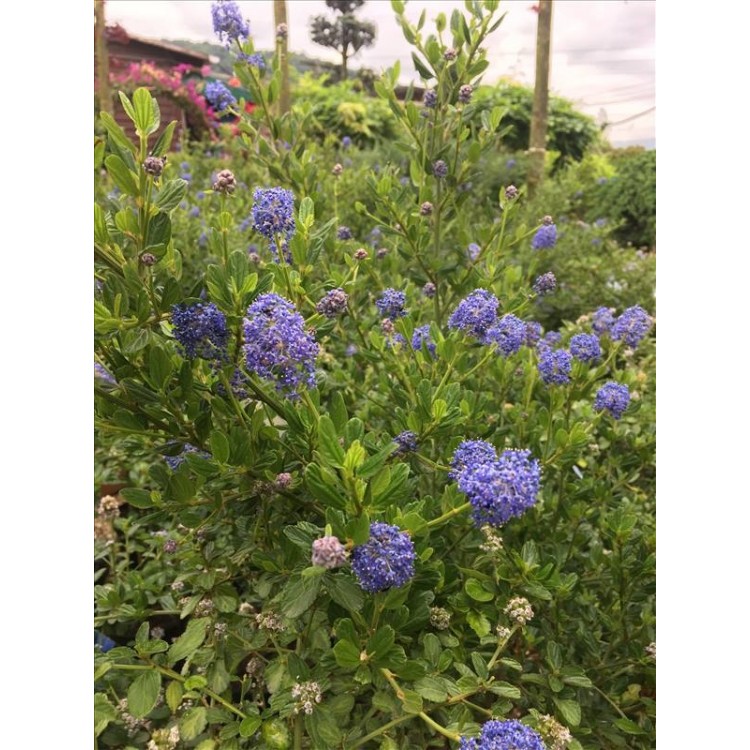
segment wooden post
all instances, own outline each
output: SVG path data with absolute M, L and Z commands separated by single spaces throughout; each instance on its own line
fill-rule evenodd
M 109 60 L 105 32 L 105 15 L 104 8 L 105 0 L 94 0 L 95 12 L 95 37 L 94 44 L 97 69 L 99 104 L 100 111 L 113 115 L 113 110 L 109 77 Z
M 533 194 L 544 178 L 548 112 L 552 6 L 552 0 L 539 0 L 536 57 L 535 85 L 532 118 L 530 131 L 528 188 L 529 194 Z
M 276 46 L 279 62 L 281 78 L 281 82 L 279 100 L 279 114 L 282 115 L 288 112 L 290 108 L 290 92 L 289 73 L 288 50 L 288 31 L 287 35 L 281 36 L 277 35 L 276 40 Z M 274 0 L 274 18 L 277 30 L 280 24 L 286 25 L 288 30 L 286 0 Z

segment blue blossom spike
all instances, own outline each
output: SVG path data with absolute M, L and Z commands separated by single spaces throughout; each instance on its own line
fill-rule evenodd
M 652 324 L 652 320 L 646 311 L 641 307 L 637 305 L 625 310 L 614 322 L 611 329 L 611 336 L 614 341 L 623 340 L 630 348 L 635 348 L 646 335 L 650 329 Z
M 497 322 L 497 312 L 500 302 L 492 293 L 484 289 L 476 289 L 460 302 L 448 320 L 449 328 L 461 330 L 483 341 L 486 332 Z
M 232 0 L 218 0 L 211 9 L 214 32 L 218 35 L 220 40 L 228 47 L 233 42 L 241 43 L 248 39 L 250 35 L 249 23 L 243 19 L 239 6 Z
M 583 333 L 574 335 L 570 341 L 569 347 L 571 355 L 580 361 L 589 363 L 597 361 L 601 356 L 601 349 L 599 339 L 596 335 Z
M 394 442 L 398 445 L 397 449 L 393 455 L 397 455 L 416 451 L 418 447 L 417 436 L 413 431 L 403 431 L 394 437 Z
M 198 357 L 208 360 L 218 361 L 225 358 L 229 335 L 225 315 L 218 309 L 214 303 L 198 303 L 189 306 L 183 305 L 173 305 L 171 319 L 174 329 L 174 336 L 181 346 L 184 356 L 190 359 Z
M 485 336 L 485 343 L 495 343 L 497 348 L 502 355 L 507 357 L 519 351 L 526 339 L 527 329 L 525 323 L 513 314 L 507 314 L 500 319 L 497 324 L 491 327 L 487 332 Z
M 436 354 L 436 345 L 431 337 L 429 325 L 419 327 L 415 328 L 412 337 L 411 344 L 413 349 L 421 351 L 423 343 L 426 344 L 429 353 L 434 357 Z
M 609 335 L 615 321 L 614 308 L 600 307 L 592 315 L 592 329 L 598 336 Z
M 596 395 L 594 405 L 595 410 L 600 411 L 607 411 L 616 419 L 620 419 L 630 402 L 630 392 L 626 385 L 617 383 L 613 381 L 609 381 L 600 388 Z
M 451 463 L 452 470 L 448 475 L 450 479 L 458 480 L 462 473 L 468 468 L 493 462 L 497 460 L 497 452 L 495 447 L 489 442 L 482 440 L 465 440 L 459 444 L 454 453 Z
M 194 454 L 202 458 L 210 459 L 211 455 L 191 444 L 185 444 L 182 449 L 179 455 L 175 456 L 165 456 L 165 461 L 171 470 L 175 471 L 178 467 L 184 463 L 188 454 Z
M 364 544 L 355 546 L 351 555 L 351 567 L 361 588 L 368 592 L 373 593 L 403 586 L 413 578 L 416 556 L 413 543 L 407 532 L 401 532 L 397 526 L 379 522 L 375 522 L 370 525 L 370 539 Z
M 255 230 L 269 240 L 274 260 L 279 261 L 279 249 L 276 243 L 281 240 L 281 249 L 287 262 L 291 262 L 291 256 L 288 249 L 288 242 L 295 233 L 296 227 L 294 216 L 294 196 L 292 191 L 277 187 L 265 189 L 256 187 L 253 196 L 252 216 Z
M 553 248 L 556 244 L 557 238 L 557 231 L 555 223 L 544 223 L 537 231 L 532 239 L 532 249 L 536 250 Z
M 406 297 L 405 293 L 391 288 L 384 290 L 379 298 L 375 303 L 382 317 L 393 319 L 406 316 L 407 312 L 404 308 Z
M 525 336 L 524 341 L 525 345 L 534 348 L 541 339 L 543 328 L 537 321 L 526 321 L 525 326 Z
M 554 350 L 549 348 L 545 348 L 540 351 L 540 356 L 538 366 L 538 370 L 544 383 L 548 385 L 564 385 L 569 383 L 571 370 L 572 358 L 570 353 L 566 350 Z
M 275 293 L 260 295 L 248 309 L 243 328 L 245 345 L 244 349 L 245 363 L 248 370 L 274 383 L 279 391 L 291 398 L 297 397 L 299 389 L 305 386 L 311 388 L 315 387 L 315 362 L 319 352 L 319 347 L 312 334 L 305 329 L 305 322 L 292 303 Z
M 211 107 L 216 111 L 221 112 L 237 104 L 237 100 L 228 88 L 221 81 L 212 81 L 207 83 L 204 89 L 204 97 Z
M 548 272 L 537 277 L 531 289 L 538 295 L 541 296 L 552 293 L 557 289 L 557 280 L 553 272 Z
M 530 458 L 531 454 L 529 450 L 504 450 L 498 459 L 486 462 L 471 463 L 458 476 L 458 487 L 467 497 L 472 506 L 472 517 L 478 527 L 488 524 L 492 526 L 499 526 L 505 523 L 511 518 L 520 516 L 536 503 L 536 499 L 540 489 L 541 473 L 539 461 Z
M 546 750 L 545 746 L 540 735 L 529 727 L 516 720 L 501 721 L 497 720 L 490 720 L 483 724 L 479 738 L 460 737 L 459 750 Z

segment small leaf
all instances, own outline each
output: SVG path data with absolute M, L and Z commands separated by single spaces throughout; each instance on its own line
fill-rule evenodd
M 201 646 L 206 636 L 206 630 L 209 622 L 208 618 L 192 619 L 188 624 L 184 633 L 171 646 L 168 653 L 168 663 L 171 665 L 185 658 L 190 655 Z
M 183 695 L 183 688 L 181 683 L 175 680 L 170 682 L 166 689 L 166 694 L 165 696 L 167 704 L 173 713 L 175 713 L 181 704 Z
M 204 729 L 207 723 L 207 709 L 201 706 L 189 709 L 179 721 L 180 731 L 180 739 L 184 741 L 188 741 L 197 737 Z
M 154 707 L 158 697 L 161 684 L 161 674 L 155 670 L 149 670 L 138 675 L 129 688 L 127 693 L 128 707 L 128 712 L 136 718 L 144 718 Z
M 318 442 L 321 455 L 330 465 L 338 468 L 342 468 L 345 455 L 332 421 L 327 415 L 322 415 L 319 421 L 318 428 Z
M 240 724 L 239 731 L 240 736 L 245 737 L 249 737 L 255 734 L 262 724 L 262 719 L 258 716 L 251 716 L 246 717 Z
M 125 488 L 118 493 L 131 505 L 138 508 L 148 508 L 154 505 L 150 491 L 136 488 Z
M 579 704 L 577 701 L 565 699 L 552 698 L 566 724 L 570 726 L 578 726 L 581 719 L 581 709 Z
M 466 581 L 465 588 L 466 593 L 473 599 L 477 601 L 485 602 L 493 600 L 496 595 L 488 591 L 487 591 L 477 579 L 471 578 Z
M 107 171 L 112 178 L 118 188 L 124 193 L 133 197 L 138 196 L 139 190 L 133 174 L 128 168 L 123 160 L 115 154 L 111 154 L 104 161 Z
M 339 666 L 345 669 L 354 669 L 360 666 L 361 662 L 360 655 L 360 651 L 354 644 L 347 640 L 341 640 L 334 646 L 333 651 L 336 662 Z
M 168 213 L 178 206 L 185 196 L 188 184 L 184 179 L 175 179 L 166 182 L 159 191 L 154 202 L 156 206 L 163 211 Z

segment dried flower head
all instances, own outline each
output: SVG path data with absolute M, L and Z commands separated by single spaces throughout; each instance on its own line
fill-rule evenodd
M 196 617 L 202 617 L 210 615 L 214 610 L 215 606 L 213 601 L 210 597 L 203 597 L 197 604 L 195 608 L 194 613 Z
M 151 175 L 156 178 L 160 177 L 166 163 L 166 158 L 162 158 L 153 156 L 148 156 L 143 163 L 143 167 L 147 174 Z
M 570 731 L 550 715 L 544 715 L 539 718 L 538 725 L 538 729 L 543 739 L 548 750 L 564 750 L 573 739 Z
M 286 39 L 288 36 L 288 25 L 285 23 L 279 23 L 276 28 L 276 39 Z
M 324 537 L 314 540 L 312 544 L 312 564 L 318 566 L 328 569 L 334 569 L 342 566 L 346 563 L 347 557 L 347 552 L 345 547 L 336 536 L 324 536 Z
M 449 628 L 450 624 L 451 615 L 445 608 L 435 606 L 430 608 L 430 622 L 432 626 L 438 630 L 445 630 Z
M 513 200 L 517 198 L 519 194 L 519 190 L 513 185 L 508 185 L 505 190 L 505 198 L 508 200 Z
M 234 175 L 232 171 L 227 169 L 219 171 L 213 184 L 213 189 L 214 191 L 226 194 L 231 194 L 235 191 L 237 183 Z
M 106 519 L 112 519 L 120 516 L 120 502 L 116 497 L 109 495 L 105 495 L 100 499 L 97 512 L 100 517 Z
M 339 176 L 343 173 L 343 168 L 342 164 L 338 163 L 337 163 L 333 166 L 332 170 L 332 174 L 335 176 Z
M 420 209 L 420 215 L 425 216 L 430 216 L 433 212 L 433 205 L 430 201 L 426 201 L 421 204 Z
M 503 611 L 507 614 L 511 620 L 519 624 L 524 625 L 534 617 L 534 612 L 528 600 L 522 597 L 515 597 L 509 600 Z
M 271 632 L 281 632 L 285 630 L 285 626 L 281 618 L 274 611 L 266 611 L 255 615 L 255 622 L 259 629 Z
M 467 84 L 460 87 L 458 97 L 458 101 L 463 104 L 468 104 L 472 98 L 473 90 L 473 85 Z
M 354 252 L 353 257 L 357 260 L 363 260 L 368 258 L 368 252 L 363 248 L 359 248 Z
M 503 548 L 502 538 L 493 527 L 488 524 L 486 524 L 481 527 L 481 531 L 485 538 L 485 541 L 480 545 L 480 549 L 488 553 L 493 554 L 500 552 Z
M 318 683 L 314 681 L 309 681 L 302 683 L 296 683 L 292 688 L 291 695 L 297 701 L 293 710 L 294 714 L 304 713 L 308 715 L 312 714 L 315 704 L 321 703 L 322 697 L 322 692 Z

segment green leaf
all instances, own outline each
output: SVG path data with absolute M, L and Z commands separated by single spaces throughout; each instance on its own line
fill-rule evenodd
M 183 695 L 183 688 L 181 683 L 175 680 L 170 682 L 166 689 L 166 694 L 165 696 L 167 704 L 173 713 L 175 713 L 181 704 Z
M 615 726 L 628 734 L 638 735 L 647 733 L 646 731 L 636 723 L 629 719 L 625 718 L 621 718 L 614 721 Z
M 341 731 L 336 721 L 325 706 L 317 706 L 311 715 L 305 715 L 305 727 L 314 743 L 313 747 L 328 748 L 339 747 L 341 742 Z
M 100 112 L 100 119 L 107 132 L 109 139 L 121 149 L 125 151 L 129 151 L 136 155 L 137 147 L 130 141 L 125 132 L 112 116 L 106 112 Z
M 495 594 L 486 590 L 477 579 L 470 578 L 466 581 L 465 588 L 466 593 L 473 599 L 477 601 L 485 602 L 493 600 L 495 598 Z
M 209 623 L 209 618 L 193 619 L 189 622 L 184 633 L 171 646 L 167 656 L 169 665 L 171 665 L 193 654 L 202 644 L 206 636 L 206 630 Z
M 154 216 L 152 216 L 148 225 L 146 243 L 147 248 L 154 249 L 154 254 L 158 257 L 162 256 L 166 250 L 166 246 L 171 238 L 171 220 L 168 214 L 160 211 Z M 158 252 L 155 248 L 162 245 L 165 246 Z
M 448 697 L 447 692 L 444 686 L 440 681 L 433 677 L 426 676 L 414 683 L 414 688 L 421 696 L 427 700 L 438 703 L 444 702 Z
M 185 196 L 188 184 L 184 179 L 174 179 L 164 183 L 158 193 L 154 202 L 156 206 L 163 211 L 168 213 L 178 206 Z
M 156 703 L 161 685 L 161 674 L 155 670 L 150 670 L 140 673 L 130 686 L 127 693 L 128 707 L 128 712 L 132 714 L 135 718 L 143 718 L 153 709 Z
M 105 167 L 118 188 L 124 193 L 136 198 L 139 194 L 139 189 L 137 185 L 135 176 L 128 168 L 123 160 L 115 154 L 111 154 L 105 160 Z
M 179 721 L 180 731 L 180 737 L 182 741 L 188 741 L 194 739 L 205 729 L 207 722 L 207 712 L 205 707 L 200 706 L 188 709 Z
M 174 369 L 174 365 L 170 356 L 160 346 L 154 346 L 149 353 L 149 372 L 152 383 L 157 389 L 163 389 L 170 377 Z
M 593 687 L 592 681 L 587 677 L 583 675 L 574 675 L 570 676 L 563 676 L 562 679 L 565 684 L 570 685 L 576 687 L 585 688 L 589 688 Z
M 491 625 L 487 617 L 480 613 L 473 611 L 469 611 L 466 615 L 467 622 L 475 633 L 481 638 L 489 634 L 491 627 Z
M 423 705 L 422 696 L 417 692 L 412 690 L 404 689 L 403 694 L 402 702 L 405 712 L 413 714 L 420 714 L 423 710 Z
M 345 669 L 354 669 L 360 666 L 361 662 L 360 655 L 360 650 L 354 644 L 347 640 L 341 640 L 334 646 L 333 651 L 336 662 L 339 666 Z
M 546 645 L 546 655 L 545 660 L 550 669 L 555 672 L 559 671 L 562 666 L 563 661 L 562 656 L 562 650 L 559 644 L 553 641 L 548 641 Z
M 421 77 L 423 79 L 427 81 L 436 76 L 429 68 L 421 59 L 416 53 L 412 51 L 411 54 L 412 60 L 415 68 Z
M 351 520 L 347 527 L 347 535 L 351 538 L 355 545 L 360 545 L 366 543 L 369 538 L 370 530 L 370 523 L 368 513 L 362 512 L 363 513 Z
M 314 497 L 330 507 L 338 508 L 342 509 L 346 507 L 346 500 L 339 488 L 338 478 L 329 469 L 323 469 L 315 463 L 310 463 L 305 470 L 305 484 L 307 488 Z
M 521 693 L 519 688 L 509 683 L 502 681 L 496 681 L 491 684 L 488 689 L 496 695 L 513 700 L 517 700 L 521 698 Z
M 126 488 L 120 491 L 120 495 L 131 505 L 138 508 L 148 508 L 152 506 L 153 502 L 151 492 L 147 490 L 135 488 Z
M 141 87 L 136 90 L 133 95 L 134 122 L 136 131 L 139 136 L 148 136 L 158 129 L 160 122 L 160 115 L 156 101 L 147 88 Z
M 340 573 L 327 579 L 326 587 L 333 601 L 350 612 L 360 612 L 364 604 L 364 596 L 362 591 L 357 584 L 350 577 Z
M 299 221 L 301 225 L 307 229 L 310 229 L 314 223 L 315 216 L 314 215 L 314 204 L 312 198 L 306 195 L 301 202 L 299 210 Z
M 489 674 L 486 662 L 478 652 L 473 651 L 471 654 L 472 665 L 477 675 L 483 680 L 488 680 Z
M 253 716 L 251 715 L 242 720 L 240 724 L 239 731 L 240 736 L 245 737 L 249 737 L 255 734 L 262 724 L 262 719 L 258 716 Z
M 376 666 L 379 666 L 378 661 L 382 661 L 386 656 L 388 652 L 395 642 L 395 632 L 388 624 L 378 629 L 378 631 L 367 641 L 366 650 L 369 656 Z
M 136 114 L 133 106 L 126 94 L 121 91 L 118 92 L 122 106 L 130 120 L 135 124 L 136 120 Z
M 159 137 L 151 151 L 152 156 L 162 157 L 169 152 L 174 132 L 177 124 L 177 120 L 170 122 L 165 128 Z
M 229 441 L 226 435 L 219 430 L 212 430 L 209 440 L 209 445 L 212 455 L 217 462 L 224 464 L 228 461 L 230 453 L 230 448 Z
M 319 421 L 318 428 L 318 444 L 320 451 L 322 457 L 326 460 L 328 464 L 337 468 L 342 468 L 345 455 L 332 421 L 327 415 L 322 415 Z
M 375 454 L 363 461 L 357 470 L 357 476 L 366 479 L 371 478 L 384 464 L 387 459 L 397 447 L 395 443 L 391 442 Z
M 289 581 L 284 588 L 280 597 L 280 605 L 282 613 L 287 617 L 291 619 L 298 617 L 309 609 L 317 597 L 320 586 L 320 578 L 311 578 L 303 579 L 299 574 L 295 574 Z
M 354 440 L 349 447 L 346 452 L 343 463 L 344 470 L 350 477 L 362 465 L 367 455 L 366 449 L 362 446 L 359 440 Z
M 579 704 L 577 701 L 565 699 L 559 699 L 553 696 L 553 700 L 566 724 L 570 726 L 578 726 L 581 719 L 581 709 Z

